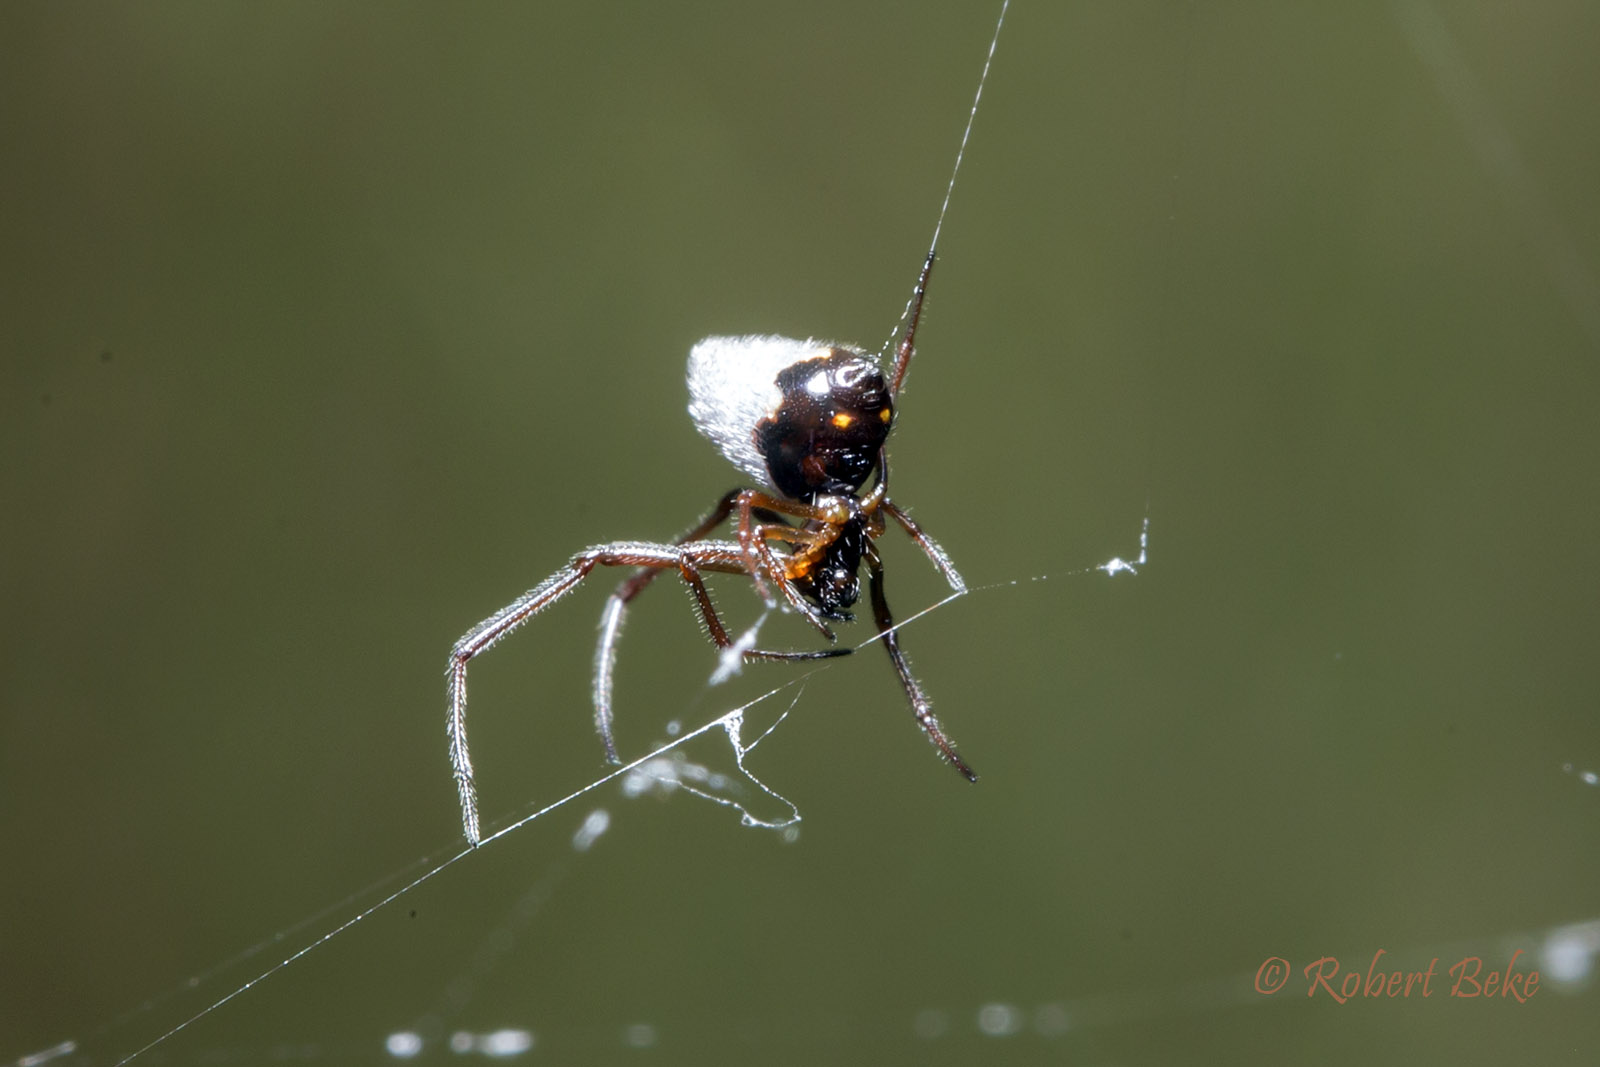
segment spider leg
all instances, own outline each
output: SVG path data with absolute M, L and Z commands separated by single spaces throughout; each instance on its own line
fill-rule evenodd
M 733 644 L 715 611 L 700 572 L 742 573 L 746 569 L 741 547 L 733 543 L 702 540 L 679 546 L 640 542 L 618 542 L 590 548 L 574 556 L 566 566 L 464 634 L 452 648 L 448 670 L 450 758 L 461 804 L 464 834 L 474 846 L 481 840 L 477 797 L 465 726 L 467 665 L 469 661 L 575 588 L 597 566 L 626 566 L 650 568 L 650 573 L 675 567 L 690 589 L 711 640 L 722 650 Z M 750 649 L 741 654 L 747 659 L 810 659 L 848 653 L 848 649 L 807 652 L 784 652 Z M 603 732 L 611 760 L 616 760 L 606 717 Z
M 901 508 L 885 497 L 881 504 L 883 510 L 896 520 L 942 574 L 955 592 L 964 593 L 967 589 L 965 582 L 954 566 L 950 558 L 940 545 L 924 532 L 922 528 Z
M 607 601 L 602 612 L 595 655 L 592 694 L 596 728 L 603 741 L 608 761 L 619 763 L 612 734 L 614 674 L 618 643 L 629 603 L 649 585 L 664 566 L 649 565 L 623 580 Z M 675 542 L 678 547 L 703 540 L 739 506 L 742 519 L 751 514 L 763 522 L 757 529 L 761 537 L 776 536 L 782 539 L 781 531 L 790 530 L 775 511 L 763 504 L 782 504 L 763 494 L 737 487 L 723 495 L 703 519 Z M 760 572 L 763 567 L 778 582 L 787 602 L 796 607 L 831 643 L 836 638 L 811 605 L 800 597 L 769 548 L 763 544 L 746 554 L 746 568 L 756 583 L 757 592 L 770 603 Z M 849 650 L 824 652 L 765 655 L 750 649 L 745 658 L 802 659 L 844 654 Z M 709 606 L 710 600 L 697 595 L 697 603 Z
M 905 690 L 918 723 L 946 761 L 969 781 L 977 782 L 977 775 L 964 761 L 943 731 L 931 708 L 931 704 L 913 675 L 899 647 L 898 636 L 884 590 L 883 568 L 875 548 L 869 541 L 864 557 L 870 571 L 870 593 L 876 626 L 885 648 Z
M 955 592 L 964 594 L 968 588 L 949 556 L 935 540 L 924 532 L 921 526 L 887 496 L 888 464 L 886 450 L 881 450 L 878 457 L 877 482 L 864 501 L 863 509 L 877 518 L 879 531 L 882 526 L 881 513 L 886 512 L 895 519 L 942 574 Z
M 607 601 L 601 615 L 600 634 L 596 650 L 592 692 L 596 728 L 604 742 L 607 759 L 613 763 L 619 762 L 615 749 L 611 729 L 616 650 L 628 604 L 651 583 L 661 568 L 644 567 L 622 581 Z M 679 538 L 674 544 L 682 545 L 703 539 L 730 515 L 735 502 L 743 490 L 736 488 L 725 494 L 698 524 Z
M 927 288 L 936 257 L 936 245 L 930 248 L 907 307 L 906 316 L 907 323 L 906 330 L 897 343 L 890 384 L 890 397 L 898 397 L 914 354 L 914 341 Z
M 772 576 L 790 607 L 803 617 L 830 643 L 837 639 L 819 609 L 801 595 L 788 574 L 788 570 L 773 553 L 770 542 L 776 539 L 803 546 L 815 538 L 806 531 L 785 525 L 762 525 L 755 528 L 753 534 L 753 554 L 758 567 Z M 758 581 L 757 587 L 769 607 L 773 603 L 765 594 L 765 586 Z M 746 548 L 741 534 L 741 549 Z
M 794 542 L 802 540 L 801 533 L 783 522 L 780 511 L 805 519 L 829 517 L 829 512 L 801 502 L 780 500 L 755 490 L 736 488 L 725 494 L 701 522 L 673 543 L 683 545 L 703 539 L 738 508 L 740 512 L 739 537 L 741 548 L 745 551 L 746 567 L 761 598 L 771 604 L 763 579 L 763 571 L 776 576 L 784 573 L 762 541 L 770 539 Z M 602 632 L 619 629 L 622 609 L 654 579 L 657 570 L 644 568 L 621 583 L 611 599 L 620 603 L 615 609 L 609 601 L 602 622 Z M 835 639 L 817 612 L 790 587 L 784 590 L 786 599 L 830 640 Z M 612 627 L 608 617 L 616 613 L 619 621 Z M 752 517 L 761 520 L 759 525 L 751 522 Z
M 837 511 L 804 502 L 778 499 L 756 490 L 745 490 L 736 496 L 739 513 L 737 535 L 758 594 L 770 606 L 774 605 L 762 579 L 763 571 L 774 578 L 791 609 L 805 618 L 831 643 L 835 638 L 822 613 L 799 593 L 789 577 L 790 570 L 779 562 L 770 545 L 773 540 L 783 541 L 795 546 L 807 546 L 825 535 L 808 528 L 795 528 L 782 521 L 756 524 L 751 520 L 767 515 L 781 519 L 781 513 L 830 525 L 843 521 Z

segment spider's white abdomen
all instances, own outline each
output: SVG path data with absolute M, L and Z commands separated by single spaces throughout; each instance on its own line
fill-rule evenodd
M 694 345 L 689 355 L 687 375 L 690 396 L 689 411 L 697 429 L 733 464 L 764 487 L 772 487 L 772 477 L 754 438 L 757 424 L 775 415 L 784 398 L 776 379 L 781 371 L 803 360 L 827 358 L 838 345 L 813 339 L 800 340 L 768 335 L 711 336 Z

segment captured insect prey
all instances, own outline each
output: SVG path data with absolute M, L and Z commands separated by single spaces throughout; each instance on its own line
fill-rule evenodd
M 945 734 L 921 686 L 906 663 L 885 591 L 883 568 L 875 542 L 893 521 L 916 544 L 958 593 L 966 587 L 946 552 L 888 495 L 887 441 L 896 415 L 895 404 L 911 363 L 918 326 L 942 224 L 999 35 L 997 23 L 933 238 L 902 319 L 889 368 L 861 348 L 832 342 L 756 335 L 706 338 L 691 348 L 688 363 L 689 412 L 697 429 L 755 486 L 726 492 L 699 523 L 673 543 L 617 541 L 578 552 L 563 568 L 461 636 L 451 651 L 448 671 L 450 755 L 468 841 L 480 842 L 476 789 L 465 729 L 467 665 L 473 658 L 569 592 L 597 567 L 633 567 L 604 607 L 595 662 L 593 696 L 596 724 L 609 760 L 619 762 L 612 734 L 613 667 L 622 621 L 629 604 L 664 570 L 674 570 L 689 589 L 709 638 L 724 653 L 735 647 L 704 585 L 706 573 L 743 574 L 769 606 L 780 601 L 809 622 L 831 645 L 836 640 L 831 623 L 852 620 L 864 564 L 873 622 L 919 725 L 946 761 L 971 782 L 978 778 Z M 811 660 L 846 654 L 852 649 L 831 647 L 813 650 L 737 649 L 743 660 Z M 726 521 L 732 540 L 709 538 Z

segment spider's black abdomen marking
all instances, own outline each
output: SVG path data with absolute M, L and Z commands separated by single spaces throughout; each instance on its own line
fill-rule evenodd
M 847 611 L 859 598 L 858 572 L 868 539 L 863 519 L 855 517 L 839 527 L 837 537 L 829 544 L 821 559 L 795 582 L 802 594 L 817 604 L 827 618 L 848 621 L 854 617 Z
M 783 369 L 775 380 L 783 399 L 776 412 L 756 425 L 755 441 L 775 488 L 789 497 L 812 502 L 819 494 L 857 494 L 874 469 L 893 420 L 893 407 L 883 375 L 873 362 L 847 349 L 833 348 L 814 358 L 803 359 Z

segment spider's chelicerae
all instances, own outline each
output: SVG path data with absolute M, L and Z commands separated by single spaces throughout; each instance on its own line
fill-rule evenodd
M 1004 16 L 1003 5 L 931 246 L 919 273 L 887 377 L 875 359 L 859 348 L 829 342 L 766 336 L 710 337 L 693 346 L 688 362 L 689 410 L 697 428 L 759 488 L 737 488 L 724 495 L 701 522 L 674 543 L 621 541 L 595 546 L 577 554 L 560 570 L 463 635 L 452 649 L 448 671 L 450 755 L 461 804 L 465 836 L 475 845 L 480 839 L 476 791 L 465 731 L 466 679 L 468 661 L 572 590 L 599 565 L 638 568 L 614 592 L 605 606 L 596 657 L 593 694 L 597 727 L 610 760 L 618 763 L 611 727 L 614 653 L 626 607 L 662 570 L 675 570 L 689 588 L 710 640 L 720 649 L 748 660 L 807 660 L 845 654 L 843 647 L 809 651 L 737 650 L 706 591 L 704 573 L 745 573 L 770 604 L 770 587 L 832 643 L 830 622 L 848 620 L 860 594 L 859 571 L 866 564 L 874 624 L 921 727 L 946 761 L 971 782 L 977 777 L 947 738 L 902 653 L 884 588 L 883 569 L 875 543 L 891 520 L 910 536 L 958 593 L 966 587 L 947 555 L 887 494 L 888 464 L 885 446 L 896 414 L 894 405 L 913 356 L 916 331 L 944 217 Z M 732 518 L 735 540 L 713 540 L 707 535 Z

